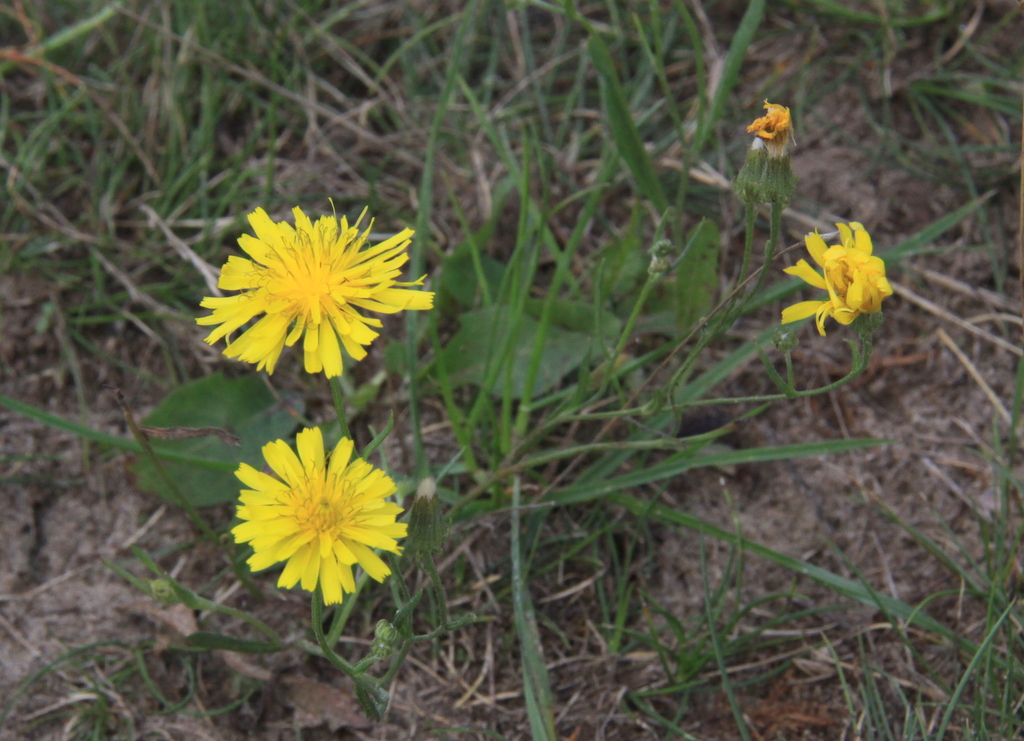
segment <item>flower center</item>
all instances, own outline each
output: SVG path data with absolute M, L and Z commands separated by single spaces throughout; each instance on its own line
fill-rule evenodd
M 271 301 L 279 301 L 282 309 L 294 318 L 303 317 L 308 324 L 318 325 L 329 306 L 338 302 L 330 293 L 337 287 L 338 280 L 334 275 L 336 271 L 326 245 L 325 235 L 297 232 L 295 240 L 283 250 L 279 250 L 280 260 L 274 267 L 265 284 Z
M 326 533 L 333 538 L 337 538 L 345 524 L 351 524 L 353 520 L 353 509 L 349 504 L 349 482 L 342 482 L 336 490 L 329 493 L 316 486 L 304 492 L 294 492 L 296 502 L 294 517 L 302 529 L 319 534 Z

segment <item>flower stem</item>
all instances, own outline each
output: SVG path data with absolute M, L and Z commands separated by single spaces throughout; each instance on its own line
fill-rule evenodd
M 422 555 L 419 559 L 422 567 L 427 573 L 431 579 L 434 588 L 435 600 L 437 602 L 440 618 L 439 624 L 446 633 L 449 622 L 446 593 L 438 572 L 434 563 L 433 556 L 429 552 Z
M 342 437 L 352 439 L 347 422 L 344 399 L 339 376 L 329 378 L 334 404 L 338 419 Z
M 334 666 L 358 683 L 364 681 L 355 671 L 353 666 L 337 655 L 327 641 L 323 631 L 323 602 L 321 586 L 318 582 L 313 592 L 311 603 L 311 612 L 313 632 L 324 655 Z

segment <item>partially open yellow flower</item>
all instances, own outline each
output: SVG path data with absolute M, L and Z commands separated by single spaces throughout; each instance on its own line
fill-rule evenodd
M 204 340 L 211 345 L 262 313 L 266 315 L 225 347 L 224 355 L 251 363 L 271 374 L 285 345 L 293 346 L 304 333 L 304 363 L 307 373 L 324 372 L 329 378 L 343 374 L 342 346 L 357 361 L 367 356 L 363 348 L 379 335 L 369 327 L 381 327 L 381 320 L 360 315 L 358 308 L 384 313 L 432 308 L 434 293 L 404 288 L 422 284 L 425 276 L 413 282 L 397 282 L 401 267 L 409 260 L 405 250 L 414 232 L 408 228 L 373 247 L 363 250 L 373 224 L 360 234 L 358 227 L 366 210 L 351 227 L 346 218 L 321 217 L 314 225 L 298 206 L 293 211 L 296 226 L 274 221 L 260 207 L 247 217 L 257 237 L 242 235 L 238 245 L 253 259 L 231 256 L 222 268 L 217 287 L 242 292 L 231 297 L 204 298 L 201 305 L 214 313 L 196 320 L 199 325 L 220 325 Z
M 389 568 L 370 548 L 377 548 L 400 554 L 396 539 L 406 536 L 407 524 L 395 522 L 402 507 L 385 499 L 396 491 L 396 486 L 386 474 L 360 458 L 352 459 L 353 440 L 342 438 L 326 461 L 322 434 L 318 428 L 306 428 L 297 435 L 298 456 L 284 440 L 277 440 L 262 447 L 267 463 L 280 480 L 242 463 L 235 475 L 252 489 L 242 490 L 237 515 L 243 522 L 232 529 L 236 542 L 250 542 L 255 552 L 247 561 L 254 572 L 282 561 L 287 562 L 278 580 L 278 587 L 290 588 L 301 581 L 302 588 L 312 592 L 320 583 L 325 604 L 341 603 L 344 592 L 355 592 L 352 566 L 358 563 L 368 575 L 380 582 L 391 572 Z
M 792 136 L 792 124 L 789 108 L 776 104 L 772 104 L 765 100 L 766 115 L 755 120 L 747 129 L 747 133 L 754 133 L 765 145 L 770 156 L 776 158 L 784 156 Z
M 837 224 L 843 244 L 827 246 L 817 230 L 805 236 L 805 243 L 809 252 L 817 264 L 823 268 L 824 277 L 802 259 L 793 267 L 785 269 L 786 273 L 799 277 L 811 285 L 828 291 L 830 299 L 822 301 L 804 301 L 786 308 L 782 313 L 782 323 L 791 323 L 815 314 L 818 332 L 825 336 L 824 321 L 829 315 L 841 324 L 848 325 L 860 315 L 880 311 L 882 298 L 892 295 L 893 291 L 885 275 L 885 264 L 880 258 L 872 256 L 872 241 L 861 223 Z

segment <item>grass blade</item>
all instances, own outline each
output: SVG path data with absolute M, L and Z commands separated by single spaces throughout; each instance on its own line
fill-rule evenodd
M 550 682 L 542 652 L 542 645 L 524 572 L 520 540 L 521 518 L 521 481 L 516 477 L 513 490 L 511 545 L 513 603 L 516 629 L 520 641 L 525 697 L 532 735 L 534 741 L 559 741 L 554 725 L 553 698 Z
M 668 201 L 632 116 L 624 89 L 616 71 L 610 51 L 602 38 L 591 28 L 587 47 L 601 81 L 601 96 L 611 133 L 621 156 L 631 171 L 641 193 L 653 203 L 659 212 L 664 212 L 668 207 Z

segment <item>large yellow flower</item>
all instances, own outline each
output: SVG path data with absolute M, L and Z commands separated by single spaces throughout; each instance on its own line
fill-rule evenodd
M 860 223 L 838 224 L 842 245 L 827 246 L 817 231 L 805 236 L 805 245 L 817 264 L 823 268 L 824 278 L 802 258 L 795 267 L 784 269 L 786 273 L 799 277 L 811 285 L 828 291 L 830 299 L 822 301 L 804 301 L 786 308 L 782 313 L 782 323 L 791 323 L 815 314 L 819 334 L 825 335 L 824 322 L 826 317 L 832 317 L 841 324 L 848 325 L 860 315 L 880 311 L 882 298 L 892 295 L 893 291 L 885 275 L 885 264 L 880 258 L 872 256 L 872 242 L 869 234 Z
M 288 589 L 301 581 L 302 588 L 312 592 L 320 582 L 325 604 L 341 603 L 343 593 L 356 590 L 351 566 L 358 563 L 369 576 L 381 582 L 391 571 L 370 548 L 379 548 L 395 553 L 402 552 L 395 539 L 406 536 L 407 524 L 395 522 L 402 507 L 385 499 L 396 491 L 396 486 L 386 474 L 360 458 L 352 459 L 353 441 L 342 437 L 326 462 L 322 434 L 318 428 L 306 428 L 296 436 L 298 455 L 281 439 L 263 446 L 264 458 L 281 481 L 242 462 L 235 475 L 252 489 L 242 490 L 237 515 L 243 522 L 232 529 L 236 542 L 250 542 L 255 552 L 247 561 L 254 572 L 287 560 L 277 585 Z
M 765 100 L 766 115 L 755 120 L 747 129 L 747 133 L 755 133 L 758 138 L 764 142 L 770 156 L 776 158 L 784 156 L 792 136 L 792 124 L 789 108 L 778 104 L 772 104 Z
M 383 313 L 431 309 L 434 293 L 403 288 L 423 283 L 424 278 L 410 282 L 397 282 L 401 267 L 409 260 L 405 250 L 414 231 L 407 229 L 364 251 L 370 228 L 358 233 L 360 219 L 350 226 L 346 218 L 321 217 L 314 225 L 298 206 L 294 210 L 295 228 L 285 222 L 274 222 L 261 207 L 247 216 L 256 236 L 244 235 L 237 241 L 252 260 L 233 255 L 222 268 L 217 287 L 242 293 L 224 298 L 205 297 L 200 304 L 214 313 L 196 320 L 200 325 L 220 325 L 204 340 L 211 345 L 262 313 L 266 315 L 225 347 L 224 355 L 257 364 L 271 374 L 285 345 L 292 346 L 303 335 L 305 370 L 313 374 L 323 370 L 329 378 L 343 374 L 343 362 L 339 342 L 356 361 L 366 357 L 365 347 L 379 335 L 369 327 L 381 327 L 381 320 L 360 315 L 357 307 Z

